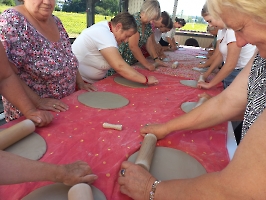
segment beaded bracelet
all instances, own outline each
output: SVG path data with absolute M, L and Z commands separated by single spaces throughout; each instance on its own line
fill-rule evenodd
M 155 193 L 157 185 L 162 181 L 158 180 L 155 180 L 155 181 L 152 186 L 149 197 L 149 200 L 154 200 Z
M 159 57 L 157 57 L 153 58 L 154 62 L 156 59 L 159 59 Z
M 146 76 L 145 75 L 146 81 L 144 84 L 148 84 L 148 77 Z

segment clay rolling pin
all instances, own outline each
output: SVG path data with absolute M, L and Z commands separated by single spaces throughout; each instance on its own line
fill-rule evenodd
M 103 123 L 103 128 L 107 128 L 119 130 L 122 130 L 122 125 L 117 124 Z
M 201 74 L 198 80 L 198 82 L 205 82 L 203 74 Z
M 78 183 L 80 184 L 77 184 L 71 187 L 68 192 L 68 200 L 94 200 L 91 188 L 88 184 L 82 183 Z
M 31 120 L 27 119 L 25 120 L 20 122 L 10 127 L 5 129 L 0 132 L 0 150 L 2 150 L 10 146 L 20 140 L 32 133 L 35 129 L 35 125 L 34 124 Z
M 199 106 L 204 103 L 204 102 L 208 100 L 209 99 L 205 97 L 201 97 L 193 109 Z
M 153 134 L 150 133 L 145 136 L 140 149 L 138 155 L 136 159 L 135 164 L 137 164 L 141 166 L 148 171 L 149 171 L 152 160 L 154 153 L 157 141 L 157 137 Z

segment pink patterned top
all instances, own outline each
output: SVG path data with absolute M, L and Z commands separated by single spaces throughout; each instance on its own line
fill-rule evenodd
M 0 14 L 0 38 L 5 48 L 9 60 L 15 64 L 18 70 L 18 76 L 35 92 L 40 96 L 44 98 L 51 98 L 60 99 L 69 95 L 75 92 L 76 76 L 78 65 L 78 61 L 73 53 L 71 49 L 71 44 L 68 36 L 61 22 L 57 17 L 53 16 L 59 30 L 60 38 L 58 42 L 52 42 L 48 40 L 32 26 L 26 18 L 19 12 L 13 9 L 9 9 Z M 5 99 L 3 98 L 4 109 L 5 111 L 6 120 L 10 121 L 23 115 Z

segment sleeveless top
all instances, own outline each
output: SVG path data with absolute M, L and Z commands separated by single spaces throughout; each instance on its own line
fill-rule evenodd
M 53 16 L 54 21 L 57 25 L 60 35 L 60 39 L 56 42 L 52 42 L 48 40 L 39 32 L 31 24 L 21 13 L 11 8 L 3 12 L 0 16 L 0 39 L 6 51 L 9 61 L 14 63 L 18 70 L 18 76 L 38 95 L 43 98 L 49 98 L 60 99 L 69 95 L 75 91 L 76 79 L 76 75 L 78 67 L 78 62 L 72 51 L 69 38 L 61 22 L 57 17 Z M 22 115 L 19 110 L 3 98 L 4 109 L 5 111 L 6 120 L 10 121 L 19 117 Z
M 266 61 L 263 57 L 262 59 L 258 53 L 254 60 L 249 77 L 248 85 L 247 102 L 246 110 L 244 115 L 244 119 L 242 129 L 242 140 L 245 135 L 251 126 L 265 109 L 266 105 L 266 71 L 265 69 L 266 65 Z
M 152 33 L 152 27 L 150 23 L 149 23 L 145 25 L 145 30 L 143 35 L 142 32 L 142 27 L 140 15 L 140 12 L 138 12 L 133 15 L 136 21 L 137 25 L 137 31 L 140 35 L 138 46 L 141 48 L 144 44 L 145 45 L 148 39 Z M 129 48 L 128 42 L 122 42 L 119 47 L 119 51 L 125 61 L 130 65 L 134 64 L 134 63 L 138 62 Z

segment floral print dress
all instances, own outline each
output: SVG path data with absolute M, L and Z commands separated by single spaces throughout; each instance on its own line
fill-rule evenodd
M 144 45 L 145 45 L 148 39 L 152 33 L 152 27 L 150 23 L 146 24 L 145 30 L 143 35 L 142 32 L 142 27 L 140 15 L 140 12 L 137 13 L 133 15 L 136 21 L 137 25 L 137 30 L 140 35 L 140 37 L 138 45 L 140 48 Z M 131 51 L 129 47 L 128 42 L 126 43 L 122 43 L 119 47 L 119 51 L 125 61 L 130 65 L 134 64 L 134 63 L 138 62 Z
M 57 17 L 53 16 L 58 28 L 60 34 L 60 38 L 58 42 L 52 42 L 48 40 L 32 26 L 26 18 L 19 12 L 13 9 L 9 9 L 0 14 L 0 36 L 2 44 L 3 44 L 10 62 L 14 63 L 18 70 L 18 76 L 36 93 L 43 98 L 49 98 L 60 99 L 69 95 L 75 91 L 76 77 L 78 65 L 78 62 L 71 49 L 71 44 L 68 36 L 61 22 Z M 6 121 L 10 121 L 19 117 L 23 114 L 12 105 L 3 97 L 3 102 L 6 119 Z

